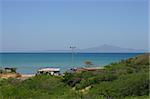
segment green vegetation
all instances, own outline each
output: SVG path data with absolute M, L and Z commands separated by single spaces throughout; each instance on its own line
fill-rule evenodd
M 62 78 L 58 77 L 54 77 L 46 75 L 41 75 L 23 81 L 16 79 L 12 79 L 12 78 L 5 80 L 0 81 L 0 94 L 1 98 L 3 97 L 5 99 L 11 98 L 12 99 L 25 99 L 29 98 L 38 99 L 59 99 L 61 96 L 61 99 L 64 99 L 72 97 L 68 95 L 72 94 L 70 95 L 75 96 L 75 94 L 71 89 L 69 86 L 62 82 L 61 83 Z
M 18 79 L 1 79 L 0 82 L 0 98 L 7 99 L 28 99 L 26 98 L 35 99 L 148 99 L 149 97 L 149 82 L 150 84 L 149 77 L 149 54 L 145 54 L 126 60 L 121 60 L 121 61 L 117 63 L 113 63 L 104 67 L 104 69 L 93 71 L 85 71 L 72 73 L 68 73 L 66 72 L 64 77 L 60 77 L 44 75 L 39 75 L 23 81 Z

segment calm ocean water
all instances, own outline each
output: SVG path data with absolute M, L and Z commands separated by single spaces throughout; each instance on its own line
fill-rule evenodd
M 122 60 L 120 59 L 125 59 L 136 56 L 142 54 L 140 53 L 75 53 L 74 56 L 74 63 L 72 63 L 71 53 L 0 53 L 0 66 L 3 67 L 16 67 L 18 72 L 23 73 L 29 74 L 31 73 L 35 73 L 39 68 L 46 67 L 57 67 L 61 69 L 61 72 L 63 72 L 73 67 L 83 67 L 85 66 L 84 62 L 87 60 L 88 60 L 92 61 L 95 66 L 103 66 L 111 63 L 112 62 L 116 62 Z

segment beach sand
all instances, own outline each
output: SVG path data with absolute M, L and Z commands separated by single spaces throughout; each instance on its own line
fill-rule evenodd
M 23 80 L 25 80 L 31 77 L 34 77 L 36 75 L 34 74 L 26 74 L 12 73 L 2 73 L 1 75 L 0 73 L 0 78 L 8 79 L 9 78 L 15 78 Z

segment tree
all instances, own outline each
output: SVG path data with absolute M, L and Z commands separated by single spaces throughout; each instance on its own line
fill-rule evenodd
M 84 62 L 86 66 L 86 67 L 90 67 L 94 64 L 90 61 L 88 60 Z
M 16 73 L 17 68 L 11 68 L 11 71 L 14 73 Z

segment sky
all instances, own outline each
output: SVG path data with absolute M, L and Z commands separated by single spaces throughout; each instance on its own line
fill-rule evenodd
M 143 49 L 148 49 L 148 36 L 149 38 L 148 31 L 148 0 L 1 0 L 0 5 L 0 49 L 1 52 L 6 51 L 38 51 L 54 49 L 69 49 L 69 45 L 75 46 L 79 49 L 94 47 L 106 44 L 118 46 L 126 48 Z

